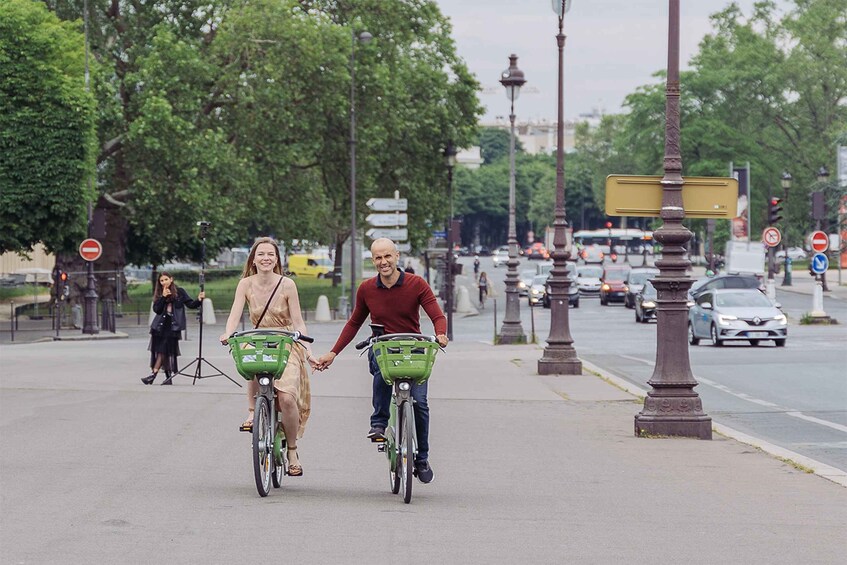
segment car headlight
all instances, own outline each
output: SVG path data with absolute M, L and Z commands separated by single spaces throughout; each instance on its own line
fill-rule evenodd
M 643 302 L 642 303 L 642 308 L 654 308 L 656 307 L 656 303 L 653 301 L 645 301 Z
M 532 289 L 531 291 L 533 295 L 537 295 L 541 293 L 540 292 L 538 289 Z
M 517 287 L 518 285 L 518 288 L 522 289 L 526 288 L 526 284 L 524 282 L 520 281 L 519 280 Z
M 787 319 L 785 315 L 781 314 L 774 317 L 773 320 L 781 325 L 786 325 L 787 323 Z
M 602 288 L 602 290 L 608 291 L 610 290 L 610 286 L 607 284 L 603 284 L 601 288 Z
M 731 322 L 737 320 L 736 316 L 720 314 L 719 313 L 716 317 L 718 324 L 723 325 L 727 325 Z

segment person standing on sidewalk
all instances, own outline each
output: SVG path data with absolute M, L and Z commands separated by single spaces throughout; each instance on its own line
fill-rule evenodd
M 378 276 L 364 281 L 357 290 L 354 310 L 332 349 L 317 359 L 317 370 L 324 370 L 330 366 L 336 357 L 354 338 L 369 315 L 372 323 L 384 326 L 386 333 L 421 333 L 419 311 L 422 307 L 433 323 L 437 341 L 443 348 L 448 344 L 446 318 L 428 284 L 419 276 L 398 269 L 399 253 L 395 244 L 391 239 L 381 238 L 374 241 L 371 247 L 372 261 L 378 272 Z M 427 383 L 413 385 L 411 393 L 415 401 L 415 422 L 419 449 L 416 457 L 414 473 L 424 484 L 433 481 L 434 473 L 428 461 L 429 449 L 428 435 L 429 427 L 429 410 L 427 400 Z M 371 428 L 367 436 L 373 441 L 383 439 L 388 421 L 392 388 L 385 383 L 372 352 L 369 352 L 369 369 L 373 377 L 372 414 L 370 420 Z
M 158 374 L 159 370 L 164 369 L 167 378 L 160 384 L 165 385 L 171 385 L 173 377 L 178 370 L 177 359 L 180 354 L 179 343 L 182 331 L 186 328 L 186 318 L 185 311 L 186 307 L 194 309 L 200 307 L 205 296 L 205 292 L 200 292 L 197 300 L 192 299 L 185 290 L 177 286 L 172 275 L 167 272 L 162 272 L 158 277 L 153 296 L 153 310 L 156 315 L 151 325 L 150 333 L 151 337 L 148 348 L 151 353 L 151 359 L 150 364 L 152 372 L 149 376 L 140 379 L 146 385 L 152 385 Z
M 488 281 L 486 272 L 481 272 L 478 281 L 479 299 L 479 303 L 480 307 L 484 309 L 486 299 L 488 295 Z

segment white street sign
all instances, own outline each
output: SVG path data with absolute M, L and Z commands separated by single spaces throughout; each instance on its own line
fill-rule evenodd
M 385 212 L 390 211 L 406 211 L 408 206 L 408 202 L 406 198 L 370 198 L 367 202 L 368 208 L 375 211 L 381 211 Z
M 407 253 L 411 251 L 411 245 L 408 243 L 397 243 L 396 246 L 398 251 L 402 253 Z
M 408 220 L 408 215 L 405 213 L 388 213 L 384 214 L 369 214 L 365 220 L 372 226 L 379 227 L 407 226 Z
M 389 238 L 396 242 L 399 241 L 404 241 L 408 239 L 408 229 L 404 228 L 372 228 L 366 231 L 366 236 L 372 239 L 385 238 Z

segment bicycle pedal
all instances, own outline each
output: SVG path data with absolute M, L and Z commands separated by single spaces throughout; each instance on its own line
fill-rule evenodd
M 378 447 L 378 452 L 384 453 L 386 450 L 386 446 L 385 442 L 381 442 L 377 447 Z
M 371 440 L 372 443 L 385 443 L 386 439 L 387 438 L 381 437 L 375 437 L 371 438 Z

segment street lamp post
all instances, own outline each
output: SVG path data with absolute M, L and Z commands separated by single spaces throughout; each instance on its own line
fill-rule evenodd
M 783 204 L 785 211 L 785 232 L 783 235 L 783 249 L 785 253 L 784 262 L 784 276 L 781 286 L 792 286 L 791 260 L 788 251 L 788 231 L 790 223 L 788 209 L 788 197 L 791 186 L 792 178 L 791 174 L 786 171 L 782 173 L 781 181 L 781 185 L 783 189 Z
M 712 437 L 711 418 L 703 412 L 701 399 L 693 389 L 698 385 L 691 372 L 686 332 L 688 313 L 686 295 L 693 281 L 685 274 L 690 263 L 684 256 L 685 246 L 693 234 L 681 224 L 685 216 L 682 197 L 683 180 L 680 144 L 679 32 L 680 0 L 669 0 L 668 64 L 666 94 L 666 111 L 664 173 L 662 181 L 662 206 L 660 214 L 663 224 L 653 235 L 663 245 L 662 258 L 655 263 L 661 273 L 651 281 L 658 293 L 657 334 L 657 348 L 655 369 L 648 383 L 652 387 L 645 400 L 643 410 L 635 416 L 635 435 L 681 436 L 708 439 Z
M 571 282 L 567 275 L 567 260 L 570 255 L 567 245 L 567 226 L 565 202 L 564 153 L 563 82 L 563 51 L 566 37 L 563 33 L 563 18 L 570 6 L 570 0 L 552 0 L 552 6 L 558 17 L 559 26 L 556 38 L 558 46 L 558 113 L 557 138 L 556 201 L 554 227 L 553 267 L 549 277 L 551 317 L 550 329 L 543 355 L 537 363 L 538 374 L 582 374 L 582 365 L 576 354 L 569 328 L 569 305 L 568 296 Z
M 356 206 L 356 129 L 355 98 L 355 50 L 357 41 L 366 44 L 372 39 L 372 35 L 366 31 L 356 34 L 355 29 L 351 29 L 350 74 L 351 78 L 350 87 L 350 135 L 349 139 L 350 155 L 350 168 L 351 227 L 350 240 L 350 263 L 351 267 L 350 278 L 350 297 L 349 312 L 355 307 L 355 285 L 358 260 L 355 245 L 357 227 Z
M 99 334 L 99 327 L 97 321 L 97 307 L 98 295 L 96 291 L 96 284 L 93 267 L 93 261 L 86 261 L 87 281 L 86 290 L 84 294 L 84 303 L 83 324 L 82 333 L 87 334 Z M 83 5 L 84 13 L 84 27 L 85 55 L 84 82 L 86 91 L 90 91 L 89 51 L 88 30 L 89 26 L 88 15 L 88 1 L 85 0 Z M 92 202 L 89 200 L 87 210 L 87 237 L 92 238 L 93 218 Z M 92 179 L 89 175 L 89 188 L 91 188 Z
M 510 102 L 510 173 L 509 196 L 509 229 L 508 233 L 509 257 L 507 264 L 506 285 L 506 311 L 498 342 L 502 344 L 525 343 L 526 339 L 520 319 L 520 306 L 517 286 L 518 280 L 517 267 L 519 263 L 518 259 L 515 212 L 515 123 L 514 102 L 518 99 L 521 86 L 526 82 L 523 72 L 517 66 L 517 55 L 512 54 L 509 58 L 510 62 L 509 68 L 502 72 L 500 82 L 506 89 L 506 95 Z
M 453 172 L 457 152 L 451 140 L 448 142 L 443 152 L 448 174 L 448 195 L 450 210 L 449 218 L 447 223 L 448 245 L 446 261 L 447 271 L 447 295 L 445 303 L 447 319 L 447 336 L 449 340 L 453 341 L 454 280 L 453 241 L 453 218 L 454 214 L 453 209 Z
M 823 164 L 817 172 L 817 180 L 820 186 L 823 205 L 819 214 L 816 214 L 816 230 L 820 230 L 822 227 L 822 223 L 826 215 L 826 184 L 830 175 L 828 170 Z M 819 278 L 822 284 L 822 291 L 829 291 L 826 279 L 826 271 L 819 276 Z

